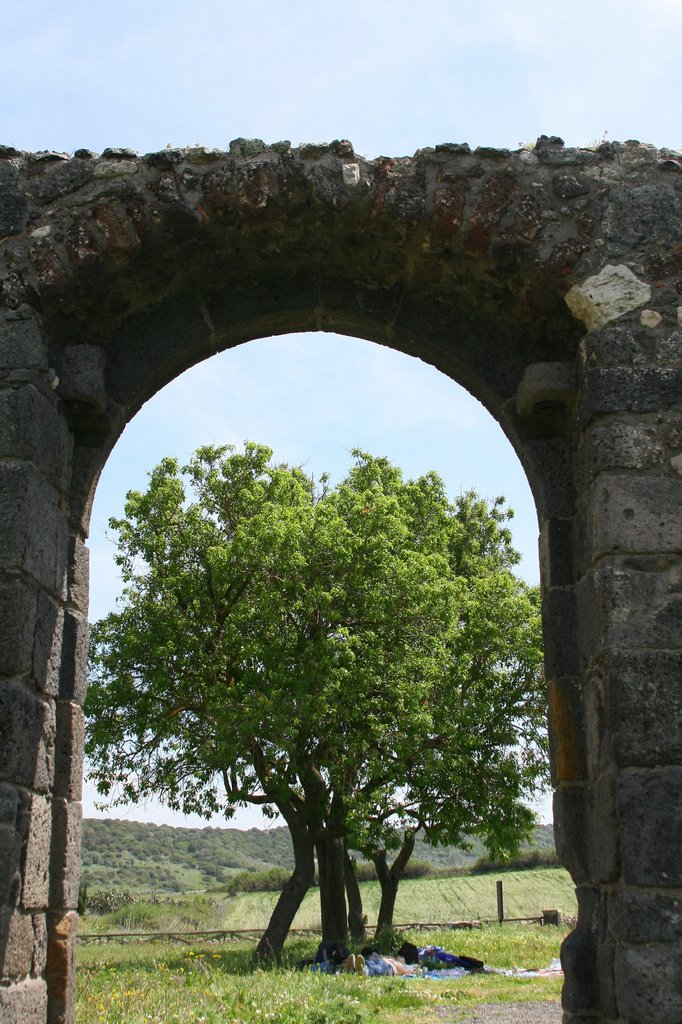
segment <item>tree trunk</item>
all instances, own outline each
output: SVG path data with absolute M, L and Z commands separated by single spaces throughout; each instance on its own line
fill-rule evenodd
M 405 835 L 402 847 L 390 867 L 388 866 L 386 850 L 375 852 L 372 857 L 381 887 L 381 899 L 375 938 L 383 928 L 392 929 L 396 899 L 401 876 L 412 854 L 415 844 L 415 835 L 409 831 Z
M 344 945 L 348 942 L 348 926 L 345 893 L 345 843 L 343 837 L 335 838 L 323 835 L 316 842 L 320 896 L 322 935 L 323 941 L 336 941 Z
M 260 959 L 276 956 L 280 953 L 296 913 L 304 897 L 314 881 L 314 842 L 306 826 L 295 826 L 289 819 L 288 823 L 292 841 L 295 863 L 294 871 L 282 890 L 267 927 L 260 939 L 253 958 Z
M 358 882 L 353 859 L 349 855 L 348 850 L 344 846 L 345 885 L 348 904 L 348 923 L 351 939 L 355 942 L 360 943 L 365 941 L 366 935 L 361 893 Z

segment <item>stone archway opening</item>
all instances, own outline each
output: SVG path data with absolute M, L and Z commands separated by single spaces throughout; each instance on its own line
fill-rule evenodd
M 5 859 L 0 1009 L 10 1022 L 71 1020 L 87 611 L 87 558 L 84 542 L 93 487 L 119 432 L 151 395 L 198 359 L 251 339 L 296 330 L 336 330 L 418 355 L 464 386 L 488 408 L 511 441 L 531 482 L 539 517 L 558 852 L 578 887 L 580 922 L 564 952 L 566 1021 L 670 1022 L 680 1017 L 679 921 L 682 760 L 679 739 L 679 522 L 682 370 L 680 361 L 682 196 L 676 156 L 634 143 L 571 151 L 544 137 L 530 154 L 445 144 L 404 159 L 363 161 L 346 142 L 299 148 L 237 139 L 229 154 L 174 149 L 142 158 L 129 151 L 33 156 L 3 149 L 0 218 L 2 381 L 2 613 L 8 639 L 1 651 L 3 716 L 1 848 Z

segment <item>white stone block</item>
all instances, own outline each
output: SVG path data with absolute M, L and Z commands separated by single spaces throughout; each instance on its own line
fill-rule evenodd
M 646 304 L 651 299 L 651 286 L 639 280 L 626 265 L 606 265 L 598 274 L 586 279 L 582 284 L 576 285 L 566 294 L 565 300 L 574 316 L 584 322 L 589 330 L 597 330 L 628 312 Z

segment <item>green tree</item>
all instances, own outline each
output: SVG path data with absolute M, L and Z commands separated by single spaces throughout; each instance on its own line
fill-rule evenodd
M 92 627 L 90 688 L 87 701 L 89 770 L 101 793 L 125 803 L 153 795 L 186 812 L 231 814 L 237 806 L 250 803 L 281 814 L 289 826 L 296 863 L 259 945 L 260 954 L 279 951 L 318 862 L 323 936 L 344 939 L 347 927 L 346 880 L 358 915 L 347 850 L 350 833 L 374 843 L 375 851 L 395 845 L 399 821 L 407 821 L 408 800 L 433 801 L 432 790 L 452 784 L 453 771 L 436 772 L 428 785 L 421 766 L 450 762 L 443 744 L 454 734 L 433 722 L 460 712 L 445 696 L 466 668 L 458 653 L 474 601 L 471 581 L 482 575 L 510 577 L 514 557 L 502 507 L 467 494 L 451 505 L 436 473 L 406 483 L 397 467 L 359 452 L 346 479 L 334 489 L 324 477 L 317 485 L 299 469 L 272 465 L 270 450 L 250 443 L 242 453 L 227 448 L 202 448 L 182 471 L 174 460 L 165 460 L 152 472 L 146 493 L 129 493 L 124 518 L 115 521 L 124 586 L 120 609 Z M 519 826 L 518 803 L 508 799 L 491 830 L 503 846 Z M 464 788 L 456 797 L 466 807 Z
M 542 658 L 539 588 L 529 587 L 510 573 L 489 567 L 472 575 L 459 615 L 459 628 L 451 634 L 450 662 L 430 694 L 431 720 L 418 736 L 412 737 L 394 778 L 382 787 L 367 785 L 367 800 L 356 799 L 349 825 L 349 842 L 374 862 L 382 893 L 376 931 L 391 927 L 399 882 L 411 856 L 418 832 L 431 844 L 467 847 L 467 835 L 480 836 L 492 856 L 503 857 L 517 852 L 520 842 L 534 832 L 535 815 L 524 802 L 547 782 L 546 705 Z

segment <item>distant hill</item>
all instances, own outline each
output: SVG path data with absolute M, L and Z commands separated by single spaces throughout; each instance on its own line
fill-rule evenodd
M 262 829 L 209 828 L 197 829 L 166 826 L 110 819 L 85 819 L 83 823 L 81 861 L 83 882 L 95 888 L 122 888 L 141 891 L 176 892 L 205 889 L 225 884 L 236 871 L 265 870 L 271 867 L 292 868 L 293 860 L 288 829 L 284 826 Z M 414 857 L 432 864 L 437 869 L 470 865 L 486 853 L 483 844 L 472 839 L 472 850 L 466 851 L 455 848 L 434 848 L 420 841 L 416 844 Z M 554 849 L 552 826 L 537 826 L 536 845 L 541 849 Z

